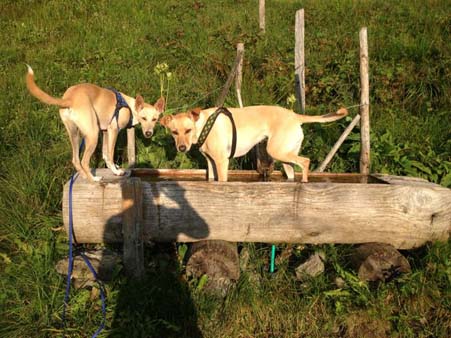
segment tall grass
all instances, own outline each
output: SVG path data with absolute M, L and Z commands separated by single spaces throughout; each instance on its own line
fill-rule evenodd
M 274 104 L 288 106 L 286 99 L 294 92 L 294 12 L 303 6 L 306 17 L 306 53 L 307 113 L 320 114 L 359 103 L 358 31 L 362 25 L 368 26 L 370 63 L 372 150 L 372 170 L 396 174 L 421 176 L 451 187 L 450 71 L 449 14 L 447 1 L 267 1 L 267 33 L 263 35 L 258 32 L 258 7 L 255 1 L 240 0 L 218 1 L 21 1 L 1 2 L 0 94 L 0 274 L 0 336 L 5 337 L 38 337 L 61 336 L 61 312 L 64 288 L 62 279 L 54 269 L 54 263 L 66 253 L 67 244 L 63 233 L 52 231 L 61 225 L 61 191 L 72 170 L 69 143 L 56 109 L 39 103 L 27 93 L 24 83 L 25 62 L 33 65 L 38 85 L 58 97 L 72 84 L 86 82 L 115 87 L 130 95 L 142 94 L 147 102 L 154 102 L 160 94 L 159 77 L 152 71 L 158 62 L 167 62 L 173 75 L 168 110 L 173 111 L 213 104 L 233 62 L 237 42 L 246 43 L 242 96 L 245 104 Z M 389 336 L 398 337 L 446 337 L 451 335 L 450 299 L 449 292 L 451 280 L 450 243 L 430 245 L 406 254 L 413 267 L 413 273 L 384 285 L 369 285 L 358 283 L 347 261 L 348 246 L 322 246 L 327 258 L 325 274 L 301 284 L 293 279 L 293 261 L 301 262 L 314 247 L 294 248 L 291 260 L 279 258 L 277 274 L 267 274 L 269 247 L 256 244 L 243 245 L 251 259 L 237 284 L 224 299 L 205 293 L 196 281 L 182 281 L 183 265 L 174 257 L 155 250 L 148 253 L 157 266 L 149 269 L 145 280 L 138 284 L 118 276 L 108 287 L 107 327 L 103 336 L 167 337 L 331 337 Z M 137 134 L 138 161 L 140 166 L 181 168 L 204 167 L 203 159 L 197 153 L 177 154 L 170 138 L 161 127 L 150 142 Z M 91 336 L 101 318 L 98 299 L 91 299 L 89 290 L 72 291 L 66 334 L 73 337 Z M 305 127 L 306 138 L 302 152 L 311 158 L 313 168 L 322 160 L 347 122 Z M 346 142 L 331 166 L 332 171 L 356 171 L 358 167 L 358 135 L 356 130 Z M 250 168 L 250 159 L 233 162 L 234 167 Z M 347 285 L 341 290 L 334 283 L 336 276 L 344 279 Z M 230 92 L 225 105 L 237 105 L 234 94 Z M 123 160 L 123 138 L 118 147 L 118 161 Z M 102 165 L 95 158 L 92 165 Z

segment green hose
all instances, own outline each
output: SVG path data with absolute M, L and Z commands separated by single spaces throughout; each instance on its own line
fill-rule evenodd
M 271 252 L 270 269 L 270 273 L 274 273 L 275 267 L 275 260 L 276 246 L 273 244 L 271 248 Z

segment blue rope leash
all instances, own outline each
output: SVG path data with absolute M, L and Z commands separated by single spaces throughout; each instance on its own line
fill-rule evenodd
M 73 270 L 73 257 L 74 259 L 73 250 L 74 245 L 73 236 L 73 226 L 72 197 L 73 185 L 75 181 L 78 177 L 78 173 L 74 173 L 70 178 L 69 193 L 69 255 L 68 270 L 67 274 L 65 295 L 64 299 L 63 308 L 62 319 L 64 331 L 66 327 L 66 310 L 68 303 L 71 284 L 71 278 Z M 105 325 L 106 317 L 106 300 L 103 283 L 98 279 L 98 275 L 85 253 L 81 251 L 80 254 L 83 259 L 93 275 L 96 282 L 99 285 L 100 295 L 102 303 L 102 321 L 100 325 L 96 331 L 91 338 L 96 338 L 103 329 Z M 80 146 L 79 152 L 81 152 L 84 146 L 84 139 L 83 139 Z

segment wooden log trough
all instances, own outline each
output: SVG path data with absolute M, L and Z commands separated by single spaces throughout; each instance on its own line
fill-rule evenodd
M 79 243 L 115 243 L 124 241 L 193 242 L 204 240 L 222 240 L 231 242 L 302 243 L 316 244 L 325 243 L 367 243 L 374 242 L 390 244 L 399 249 L 409 249 L 421 246 L 429 241 L 446 240 L 451 230 L 451 190 L 418 178 L 377 175 L 311 173 L 309 183 L 287 182 L 280 172 L 273 172 L 270 182 L 260 182 L 258 173 L 250 171 L 229 171 L 229 182 L 205 182 L 205 170 L 133 169 L 129 177 L 113 177 L 107 169 L 97 169 L 97 174 L 105 177 L 101 184 L 92 184 L 78 177 L 73 186 L 73 223 L 75 240 Z M 63 217 L 66 231 L 68 227 L 68 200 L 69 182 L 64 186 Z

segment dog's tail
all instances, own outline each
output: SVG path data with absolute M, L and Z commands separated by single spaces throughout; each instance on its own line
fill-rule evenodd
M 46 93 L 41 89 L 37 86 L 34 80 L 34 73 L 31 67 L 27 64 L 28 70 L 26 77 L 26 84 L 29 91 L 32 95 L 44 103 L 51 105 L 56 105 L 61 107 L 66 108 L 71 106 L 71 100 L 67 99 L 57 98 L 53 97 Z
M 342 108 L 337 111 L 338 112 L 331 113 L 324 115 L 306 115 L 296 114 L 297 117 L 300 123 L 312 123 L 316 122 L 323 123 L 335 121 L 340 119 L 348 115 L 348 112 L 346 108 Z

